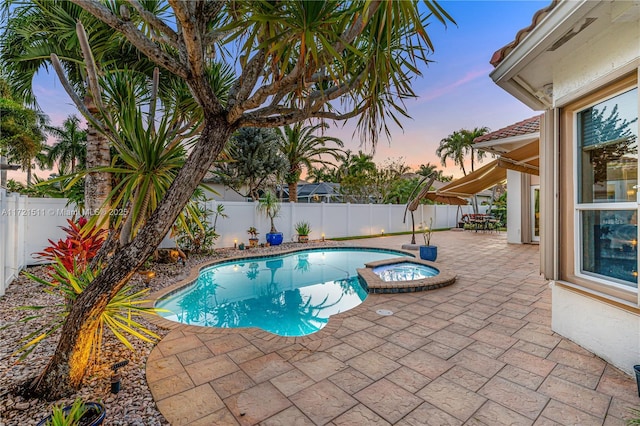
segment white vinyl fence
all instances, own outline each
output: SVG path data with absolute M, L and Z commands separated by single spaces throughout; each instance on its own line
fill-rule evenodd
M 291 241 L 296 238 L 295 223 L 302 221 L 310 222 L 312 232 L 309 239 L 320 239 L 323 234 L 327 238 L 374 235 L 399 232 L 411 231 L 411 216 L 409 211 L 403 224 L 403 218 L 406 205 L 380 204 L 296 203 L 283 203 L 279 216 L 274 221 L 277 230 L 284 234 L 284 241 Z M 260 233 L 261 242 L 265 242 L 265 235 L 270 229 L 269 219 L 256 210 L 256 203 L 244 202 L 220 202 L 212 201 L 207 204 L 214 211 L 217 203 L 223 204 L 228 218 L 219 218 L 217 222 L 217 233 L 221 235 L 216 244 L 219 247 L 229 247 L 241 242 L 248 243 L 247 229 L 252 226 L 256 227 Z M 472 206 L 461 206 L 461 212 L 458 211 L 458 206 L 438 205 L 420 205 L 414 214 L 416 230 L 421 223 L 428 226 L 431 218 L 433 219 L 433 229 L 442 229 L 455 227 L 462 214 L 472 213 Z M 481 213 L 486 210 L 488 206 L 480 206 Z M 163 246 L 170 246 L 170 242 L 166 239 Z
M 64 232 L 59 228 L 77 213 L 74 208 L 66 206 L 67 199 L 30 198 L 16 194 L 8 194 L 0 188 L 0 295 L 4 294 L 5 289 L 25 266 L 40 263 L 32 254 L 41 251 L 48 245 L 48 239 L 56 241 L 64 236 Z M 301 221 L 309 222 L 311 226 L 311 239 L 347 237 L 411 231 L 411 218 L 409 212 L 403 224 L 405 205 L 349 204 L 313 203 L 309 204 L 283 203 L 279 216 L 275 220 L 275 227 L 283 233 L 285 242 L 296 239 L 295 224 Z M 217 231 L 220 236 L 216 247 L 230 247 L 237 243 L 248 243 L 247 229 L 254 225 L 260 233 L 261 242 L 265 242 L 265 234 L 271 229 L 268 218 L 256 210 L 256 203 L 240 202 L 219 202 L 225 206 L 224 212 L 229 218 L 218 218 Z M 420 205 L 414 213 L 416 229 L 421 223 L 427 225 L 432 217 L 434 229 L 455 227 L 460 215 L 472 212 L 472 206 L 463 206 L 460 213 L 457 206 L 436 205 Z M 167 237 L 160 246 L 172 248 L 176 244 Z M 211 210 L 215 210 L 217 202 L 212 201 L 207 204 Z
M 32 254 L 41 251 L 49 244 L 48 239 L 56 241 L 64 236 L 64 232 L 59 227 L 67 224 L 66 219 L 71 218 L 75 212 L 72 208 L 66 207 L 67 199 L 37 198 L 30 198 L 13 193 L 8 195 L 5 190 L 0 189 L 0 295 L 4 294 L 5 290 L 10 283 L 25 266 L 39 262 Z

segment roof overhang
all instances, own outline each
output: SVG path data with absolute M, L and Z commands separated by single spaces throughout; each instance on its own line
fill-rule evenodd
M 504 154 L 525 144 L 539 140 L 540 136 L 540 132 L 538 132 L 498 139 L 473 144 L 473 149 L 478 149 L 498 155 Z
M 447 202 L 447 197 L 451 197 L 452 201 L 465 197 L 470 197 L 505 181 L 507 177 L 507 170 L 513 170 L 524 173 L 535 175 L 539 175 L 539 140 L 535 139 L 513 150 L 503 154 L 495 160 L 461 178 L 456 180 L 437 190 L 426 193 L 426 198 L 435 201 L 443 202 L 449 204 L 458 204 L 455 202 Z
M 597 20 L 600 12 L 605 2 L 585 0 L 559 1 L 552 10 L 511 50 L 507 54 L 490 74 L 494 82 L 506 91 L 534 110 L 545 110 L 553 105 L 553 64 L 559 57 L 565 53 L 573 38 L 578 39 L 579 33 L 590 31 L 591 24 Z

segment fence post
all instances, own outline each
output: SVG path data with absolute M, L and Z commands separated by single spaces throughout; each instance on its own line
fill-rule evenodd
M 351 232 L 351 203 L 347 202 L 349 203 L 346 203 L 346 211 L 347 229 L 347 235 L 352 235 Z
M 26 215 L 20 215 L 17 217 L 16 228 L 16 239 L 14 244 L 16 251 L 16 278 L 18 275 L 19 271 L 26 266 L 26 254 L 25 252 L 26 246 L 25 242 L 26 238 Z M 28 200 L 26 196 L 18 196 L 17 201 L 17 206 L 20 211 L 26 211 L 28 207 L 27 202 Z
M 0 296 L 4 295 L 6 284 L 8 278 L 6 272 L 6 251 L 9 243 L 8 232 L 7 200 L 6 199 L 7 195 L 4 189 L 0 189 Z

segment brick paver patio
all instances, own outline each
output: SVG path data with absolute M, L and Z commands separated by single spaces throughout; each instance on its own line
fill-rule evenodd
M 446 231 L 434 234 L 433 240 L 439 247 L 439 262 L 459 275 L 454 285 L 429 292 L 392 295 L 370 295 L 360 307 L 335 317 L 316 339 L 283 338 L 259 332 L 207 330 L 193 333 L 194 329 L 178 327 L 154 348 L 147 363 L 147 379 L 160 411 L 174 425 L 404 425 L 623 425 L 630 408 L 640 405 L 634 380 L 584 349 L 550 331 L 550 289 L 540 276 L 537 245 L 508 245 L 504 235 Z M 410 238 L 403 236 L 353 241 L 354 245 L 398 248 Z M 393 310 L 393 316 L 378 316 L 377 309 Z

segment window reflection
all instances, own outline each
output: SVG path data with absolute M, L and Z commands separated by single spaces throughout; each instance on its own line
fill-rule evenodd
M 579 193 L 579 203 L 605 202 L 622 202 L 635 201 L 637 178 L 637 119 L 638 113 L 637 100 L 638 92 L 636 88 L 578 113 L 578 133 L 580 152 L 580 165 L 581 187 Z
M 582 271 L 584 272 L 613 278 L 626 285 L 637 287 L 637 214 L 635 210 L 611 210 L 595 211 L 582 211 L 583 248 Z

